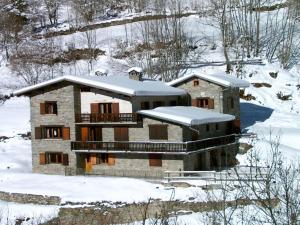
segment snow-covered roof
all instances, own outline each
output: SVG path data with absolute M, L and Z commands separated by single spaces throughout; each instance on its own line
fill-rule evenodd
M 198 125 L 202 124 L 222 122 L 231 121 L 235 119 L 235 116 L 227 114 L 224 114 L 216 112 L 201 108 L 189 106 L 175 106 L 173 107 L 159 107 L 154 109 L 148 110 L 144 110 L 138 111 L 138 113 L 144 115 L 155 118 L 188 126 Z
M 209 81 L 225 87 L 234 87 L 245 88 L 250 86 L 250 83 L 246 81 L 235 77 L 231 75 L 229 75 L 225 73 L 219 73 L 215 74 L 192 74 L 185 76 L 179 78 L 168 83 L 167 84 L 171 86 L 173 86 L 184 81 L 189 79 L 193 77 L 197 77 L 197 78 Z
M 68 81 L 74 83 L 84 85 L 91 87 L 116 93 L 123 94 L 129 96 L 174 96 L 185 95 L 186 93 L 185 91 L 180 89 L 169 86 L 167 84 L 160 81 L 146 80 L 148 81 L 138 81 L 130 79 L 126 76 L 110 76 L 106 77 L 86 76 L 72 76 L 68 75 L 52 79 L 38 84 L 23 88 L 14 92 L 13 94 L 19 96 L 28 93 L 32 91 L 49 85 L 64 81 Z
M 143 69 L 139 67 L 133 67 L 129 69 L 128 70 L 127 72 L 129 73 L 133 71 L 135 71 L 139 73 L 142 73 L 143 71 Z

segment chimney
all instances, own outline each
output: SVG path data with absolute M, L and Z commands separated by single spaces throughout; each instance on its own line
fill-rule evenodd
M 142 81 L 143 76 L 143 72 L 142 68 L 138 67 L 133 67 L 128 70 L 129 78 L 133 80 Z

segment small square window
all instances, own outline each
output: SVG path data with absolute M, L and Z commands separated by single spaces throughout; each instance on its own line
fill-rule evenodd
M 193 83 L 194 86 L 199 86 L 199 80 L 194 80 Z
M 141 110 L 146 110 L 150 109 L 150 105 L 148 101 L 144 101 L 146 102 L 141 102 Z
M 210 128 L 209 124 L 206 124 L 206 131 L 209 132 L 210 130 Z
M 57 102 L 45 102 L 45 114 L 57 114 Z

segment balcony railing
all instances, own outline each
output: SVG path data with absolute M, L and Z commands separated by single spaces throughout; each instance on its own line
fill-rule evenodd
M 127 152 L 125 151 L 138 152 L 174 152 L 172 153 L 181 152 L 189 152 L 207 149 L 225 145 L 236 143 L 236 135 L 232 134 L 234 135 L 229 135 L 220 137 L 205 139 L 197 141 L 185 142 L 180 143 L 156 142 L 111 142 L 93 141 L 89 141 L 85 142 L 77 141 L 71 143 L 72 150 L 89 150 L 87 151 L 93 150 L 98 151 L 96 150 L 103 151 L 121 151 Z
M 109 122 L 137 122 L 141 121 L 140 117 L 135 113 L 118 113 L 102 114 L 94 113 L 90 114 L 86 113 L 87 114 L 76 114 L 75 121 L 77 123 L 90 123 Z

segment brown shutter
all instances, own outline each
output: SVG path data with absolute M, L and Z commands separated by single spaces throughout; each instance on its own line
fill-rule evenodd
M 92 103 L 90 104 L 91 108 L 91 113 L 99 113 L 99 103 Z
M 208 101 L 208 108 L 210 109 L 214 109 L 214 99 L 209 98 Z
M 168 126 L 164 124 L 151 124 L 153 125 L 149 125 L 149 139 L 156 140 L 168 140 Z
M 69 164 L 68 154 L 63 154 L 63 164 L 64 166 L 68 166 Z
M 35 127 L 35 139 L 41 139 L 42 137 L 42 128 L 40 127 Z
M 119 113 L 119 103 L 112 103 L 112 113 Z
M 160 131 L 160 135 L 161 139 L 168 140 L 168 126 L 166 125 L 162 125 L 159 127 Z
M 113 154 L 108 154 L 108 165 L 111 165 L 109 166 L 114 165 L 115 165 L 115 155 Z
M 149 154 L 149 166 L 161 167 L 162 165 L 162 155 L 160 154 Z
M 45 103 L 40 103 L 40 114 L 43 115 L 47 112 L 46 111 Z
M 81 141 L 85 141 L 83 142 L 88 141 L 88 128 L 86 127 L 81 127 Z
M 41 165 L 45 165 L 46 163 L 46 157 L 45 153 L 40 153 L 39 156 L 39 164 Z
M 115 127 L 114 130 L 114 140 L 117 141 L 129 141 L 129 136 L 128 127 Z
M 70 128 L 68 127 L 63 127 L 63 136 L 62 134 L 63 140 L 70 140 Z
M 102 127 L 97 127 L 95 128 L 96 136 L 96 141 L 102 141 Z
M 197 107 L 198 107 L 198 100 L 196 99 L 192 99 L 192 106 Z

